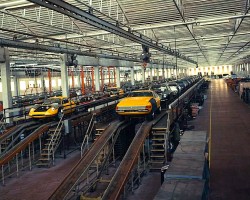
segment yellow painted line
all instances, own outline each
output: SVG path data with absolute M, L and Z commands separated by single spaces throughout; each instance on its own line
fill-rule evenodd
M 209 110 L 210 120 L 209 135 L 209 145 L 208 143 L 209 147 L 209 153 L 208 157 L 209 155 L 208 161 L 209 159 L 209 167 L 210 169 L 211 161 L 211 152 L 212 154 L 211 150 L 212 136 L 212 85 L 211 87 L 212 83 L 210 83 L 211 90 L 210 95 L 210 112 Z

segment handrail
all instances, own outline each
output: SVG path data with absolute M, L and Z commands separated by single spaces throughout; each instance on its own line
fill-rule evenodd
M 112 179 L 108 187 L 105 191 L 102 197 L 103 200 L 110 200 L 110 199 L 114 200 L 119 199 L 119 197 L 122 192 L 132 170 L 138 159 L 139 153 L 140 153 L 145 140 L 149 133 L 153 125 L 157 123 L 162 117 L 166 115 L 166 113 L 161 113 L 158 118 L 154 120 L 149 122 L 148 121 L 144 122 L 143 123 L 137 132 L 132 142 L 123 159 L 120 165 Z
M 189 94 L 191 93 L 189 92 L 193 90 L 202 83 L 204 82 L 204 79 L 202 79 L 194 85 L 182 94 L 181 96 L 177 97 L 177 99 L 170 104 L 169 105 L 169 109 L 171 109 L 174 105 L 178 104 L 179 101 L 183 99 Z
M 2 157 L 1 156 L 0 162 L 0 166 L 2 166 L 6 164 L 18 154 L 26 148 L 32 142 L 36 139 L 42 134 L 48 130 L 49 130 L 49 125 L 52 123 L 48 123 L 41 126 L 34 131 L 33 132 L 33 133 L 28 136 L 21 142 L 13 148 Z
M 38 123 L 34 121 L 35 122 L 31 122 L 20 125 L 17 125 L 13 127 L 12 128 L 1 135 L 0 136 L 0 143 L 4 140 L 8 138 L 9 137 L 13 136 L 17 131 L 21 131 L 23 129 L 28 126 L 36 125 Z
M 0 132 L 5 124 L 4 120 L 5 118 L 4 114 L 0 121 L 1 125 L 0 128 Z
M 52 160 L 54 163 L 55 152 L 57 148 L 57 146 L 54 146 L 56 142 L 57 142 L 61 135 L 61 130 L 63 125 L 62 121 L 63 121 L 64 114 L 63 114 L 59 121 L 55 130 L 53 134 L 52 135 L 51 139 L 48 145 L 48 158 L 49 160 L 52 152 Z
M 83 151 L 84 151 L 87 146 L 88 148 L 89 138 L 91 133 L 94 126 L 94 120 L 93 120 L 96 114 L 94 113 L 93 113 L 88 127 L 86 131 L 86 133 L 84 137 L 83 141 L 81 145 L 81 159 L 83 155 Z
M 75 186 L 77 182 L 81 179 L 82 175 L 86 173 L 91 165 L 104 147 L 111 138 L 114 133 L 116 133 L 117 130 L 124 122 L 115 121 L 110 125 L 108 127 L 100 136 L 86 153 L 84 157 L 80 159 L 80 160 L 69 173 L 53 194 L 51 195 L 49 199 L 64 199 L 72 190 Z

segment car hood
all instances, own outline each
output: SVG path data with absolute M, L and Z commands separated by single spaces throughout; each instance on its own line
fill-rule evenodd
M 140 106 L 147 105 L 151 98 L 152 100 L 152 97 L 151 97 L 128 97 L 124 99 L 120 101 L 121 102 L 117 105 L 120 106 Z

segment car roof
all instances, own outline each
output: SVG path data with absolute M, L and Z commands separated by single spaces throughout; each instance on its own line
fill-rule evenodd
M 134 92 L 154 92 L 151 90 L 134 90 L 136 91 L 131 91 Z
M 50 99 L 62 99 L 67 98 L 69 97 L 59 96 L 54 96 L 49 98 Z

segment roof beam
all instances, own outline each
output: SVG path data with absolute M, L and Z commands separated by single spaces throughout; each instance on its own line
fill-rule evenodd
M 128 26 L 130 23 L 126 14 L 126 12 L 125 12 L 123 7 L 120 1 L 121 0 L 116 0 L 117 3 L 124 16 L 125 20 L 126 19 Z
M 198 41 L 199 40 L 196 40 L 193 30 L 193 24 L 185 24 L 185 25 L 193 38 L 197 45 L 200 51 L 203 55 L 205 59 L 208 64 L 209 66 L 210 64 L 207 58 L 200 45 Z M 186 23 L 185 16 L 184 17 L 185 13 L 184 12 L 182 0 L 173 0 L 174 3 L 181 17 L 183 22 Z
M 248 13 L 250 8 L 250 1 L 248 0 L 246 0 L 245 6 L 245 10 L 244 14 L 242 18 L 237 18 L 235 21 L 234 30 L 232 35 L 228 37 L 228 42 L 224 49 L 223 49 L 221 54 L 219 58 L 216 63 L 216 65 L 218 64 L 221 58 L 228 47 L 230 43 L 236 34 L 240 27 L 240 26 Z
M 0 39 L 0 46 L 7 47 L 19 48 L 24 49 L 33 50 L 37 50 L 45 52 L 63 53 L 70 54 L 74 54 L 86 56 L 94 57 L 111 59 L 122 60 L 137 62 L 141 62 L 142 61 L 134 57 L 123 57 L 116 55 L 97 54 L 95 53 L 89 52 L 85 52 L 78 50 L 71 49 L 59 47 L 54 47 L 46 45 L 43 45 L 35 43 L 30 43 L 18 41 L 9 40 L 1 38 Z M 170 66 L 174 66 L 174 64 L 166 61 L 163 63 Z M 162 62 L 156 60 L 151 64 L 159 64 Z
M 139 33 L 132 33 L 130 28 L 128 27 L 124 27 L 129 29 L 125 31 L 125 29 L 118 26 L 118 23 L 115 25 L 109 22 L 97 17 L 94 15 L 80 9 L 74 6 L 62 1 L 52 0 L 29 0 L 29 1 L 56 11 L 86 23 L 101 29 L 115 34 L 135 42 L 157 50 L 165 53 L 170 55 L 178 57 L 178 58 L 194 64 L 197 64 L 197 62 L 168 47 L 164 47 L 161 43 L 161 45 L 156 42 L 155 42 L 150 38 L 148 38 Z

